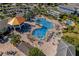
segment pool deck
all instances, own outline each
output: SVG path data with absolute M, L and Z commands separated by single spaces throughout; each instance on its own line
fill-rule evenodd
M 37 47 L 45 53 L 45 55 L 49 56 L 53 56 L 56 55 L 57 52 L 58 42 L 55 38 L 54 40 L 53 37 L 51 38 L 49 42 L 45 42 L 44 40 L 44 45 L 43 43 L 40 47 L 37 42 L 39 41 L 37 41 L 33 43 L 30 42 L 29 39 L 26 38 L 26 41 L 24 38 L 28 35 L 24 35 L 21 37 L 25 37 L 22 39 L 25 40 L 25 41 L 30 43 L 30 44 L 34 46 L 39 46 Z M 58 25 L 61 27 L 61 25 L 58 21 L 54 20 L 50 20 L 55 24 Z M 52 32 L 56 32 L 57 31 L 55 28 L 48 31 L 51 33 Z M 59 28 L 61 29 L 63 28 Z M 49 20 L 49 19 L 48 18 L 48 20 Z M 35 29 L 35 28 L 34 27 L 34 29 Z M 54 44 L 53 45 L 53 43 L 54 43 Z
M 10 43 L 8 42 L 4 44 L 0 44 L 0 52 L 3 52 L 4 53 L 3 56 L 9 56 L 5 53 L 8 51 L 17 51 L 16 55 L 19 56 L 25 56 L 25 54 L 18 49 Z
M 53 18 L 51 19 L 46 16 L 43 15 L 39 16 L 41 15 L 37 15 L 38 18 L 47 18 L 45 19 L 57 25 L 59 25 L 60 29 L 64 28 L 63 27 L 58 20 L 56 20 Z
M 54 37 L 52 37 L 49 42 L 46 42 L 45 40 L 44 44 L 40 45 L 42 46 L 38 45 L 38 48 L 44 52 L 45 54 L 45 55 L 49 56 L 53 56 L 56 55 L 57 51 L 58 43 L 59 45 L 58 39 L 60 38 L 56 37 L 55 39 L 52 38 Z M 45 16 L 42 16 L 39 18 L 43 17 L 47 18 L 45 19 L 55 24 L 55 26 L 58 25 L 60 30 L 62 30 L 63 27 L 62 26 L 58 21 L 53 19 L 49 20 L 49 18 Z M 52 32 L 57 32 L 60 31 L 55 29 L 55 28 L 49 30 L 50 34 Z M 39 16 L 38 15 L 38 17 L 39 17 Z M 48 36 L 48 35 L 47 34 L 47 36 Z
M 20 39 L 22 40 L 29 43 L 33 46 L 36 46 L 37 47 L 45 53 L 45 55 L 49 56 L 53 56 L 56 55 L 57 50 L 57 46 L 58 42 L 55 42 L 57 41 L 51 38 L 52 39 L 48 42 L 43 42 L 45 43 L 40 46 L 39 46 L 37 42 L 39 41 L 36 41 L 32 43 L 27 37 L 27 34 L 25 33 L 26 34 L 21 34 L 22 38 Z M 54 43 L 55 43 L 55 45 L 51 44 Z
M 43 54 L 46 54 L 48 56 L 52 56 L 56 55 L 57 51 L 57 48 L 58 44 L 57 46 L 58 42 L 57 44 L 53 39 L 49 42 L 44 42 L 44 44 L 38 47 L 45 53 Z M 54 44 L 53 45 L 53 43 L 54 43 Z
M 31 32 L 29 32 L 21 34 L 15 31 L 15 33 L 16 33 L 20 34 L 22 38 L 20 39 L 22 40 L 29 43 L 30 45 L 35 46 L 37 45 L 38 48 L 42 50 L 47 56 L 52 56 L 56 55 L 57 51 L 58 44 L 58 40 L 54 39 L 52 38 L 54 37 L 51 38 L 49 42 L 44 41 L 44 42 L 41 46 L 36 43 L 38 42 L 33 42 L 33 44 L 30 40 L 29 38 L 28 40 L 28 34 L 31 33 L 33 32 L 32 31 L 36 28 L 40 28 L 40 26 L 39 25 L 35 25 L 35 23 L 28 23 L 33 26 L 34 26 L 31 31 Z M 0 51 L 4 52 L 12 50 L 15 51 L 17 51 L 17 55 L 19 56 L 22 55 L 20 56 L 25 56 L 25 55 L 22 51 L 18 49 L 9 42 L 8 42 L 4 44 L 0 44 Z M 62 29 L 63 26 L 56 20 L 53 19 L 49 20 L 48 16 L 46 19 L 50 21 L 55 24 L 55 25 L 59 25 L 60 30 Z M 59 30 L 53 29 L 51 29 L 50 32 L 55 32 L 59 31 Z M 41 16 L 44 17 L 46 16 Z M 36 44 L 36 45 L 35 45 L 35 44 Z

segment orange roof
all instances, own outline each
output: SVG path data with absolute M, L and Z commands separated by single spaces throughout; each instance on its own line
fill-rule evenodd
M 20 16 L 17 16 L 15 17 L 8 22 L 8 24 L 13 25 L 18 25 L 22 24 L 25 20 L 26 19 Z

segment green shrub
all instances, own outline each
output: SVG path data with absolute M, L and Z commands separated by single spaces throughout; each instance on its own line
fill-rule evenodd
M 76 30 L 72 30 L 72 32 L 78 34 L 78 31 Z
M 19 35 L 14 35 L 12 36 L 11 37 L 11 41 L 10 41 L 14 46 L 15 44 L 15 46 L 21 42 L 20 40 L 21 36 Z
M 42 51 L 35 47 L 29 50 L 29 56 L 45 56 L 45 55 Z
M 76 56 L 79 56 L 79 47 L 77 47 L 76 50 Z
M 63 33 L 69 32 L 67 30 L 63 30 Z

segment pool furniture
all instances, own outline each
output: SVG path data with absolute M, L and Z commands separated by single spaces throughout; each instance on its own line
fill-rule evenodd
M 8 36 L 6 36 L 0 35 L 0 43 L 4 43 L 8 41 Z

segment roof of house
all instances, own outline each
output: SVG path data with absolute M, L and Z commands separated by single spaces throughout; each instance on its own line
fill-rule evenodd
M 20 16 L 17 16 L 9 20 L 8 24 L 13 25 L 18 25 L 22 24 L 25 20 L 26 19 Z

